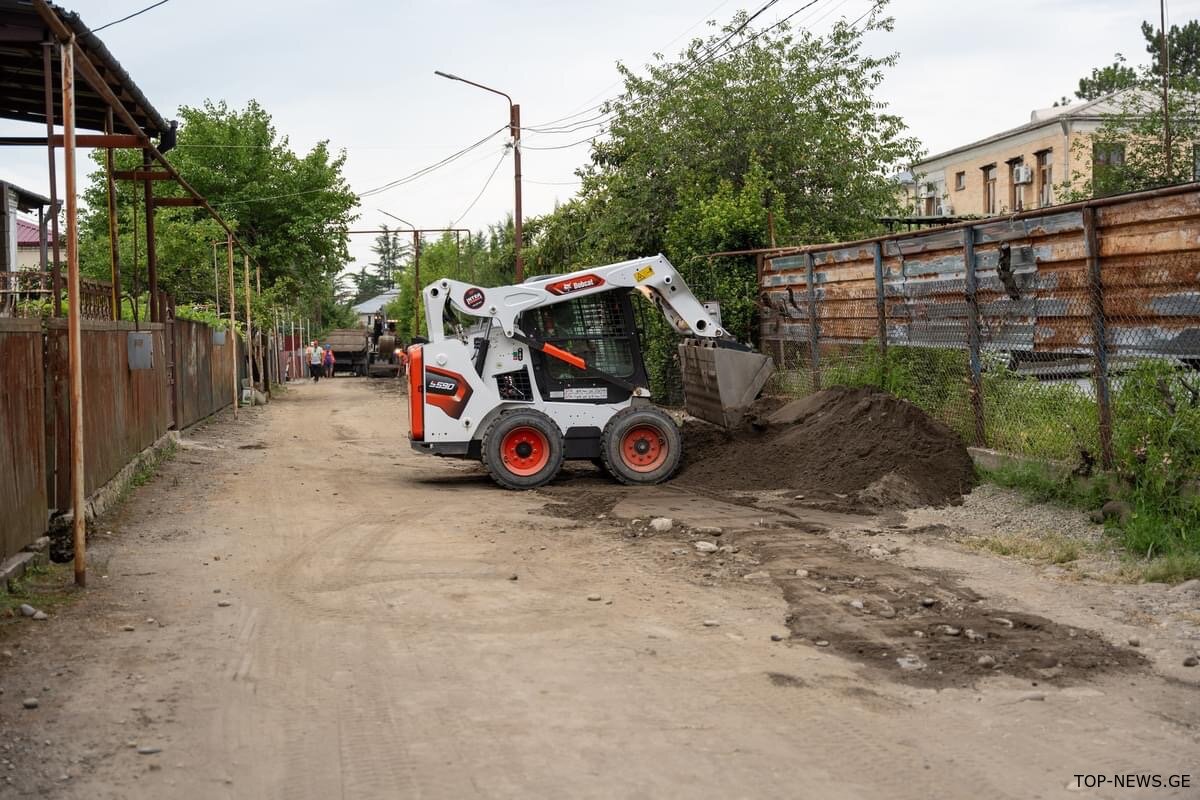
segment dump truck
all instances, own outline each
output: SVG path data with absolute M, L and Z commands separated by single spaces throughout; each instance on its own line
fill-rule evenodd
M 370 346 L 369 331 L 364 328 L 353 328 L 351 329 L 335 329 L 328 334 L 326 341 L 333 352 L 335 361 L 334 372 L 348 372 L 354 375 L 365 376 L 369 367 Z
M 370 332 L 370 339 L 368 363 L 368 374 L 373 377 L 398 377 L 403 369 L 401 345 L 396 335 L 396 320 L 385 321 L 380 317 L 376 317 Z

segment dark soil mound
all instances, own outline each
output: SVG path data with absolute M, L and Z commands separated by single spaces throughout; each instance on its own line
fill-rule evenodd
M 955 503 L 975 484 L 974 467 L 958 435 L 910 403 L 874 389 L 834 387 L 782 406 L 762 420 L 730 434 L 700 422 L 684 426 L 688 460 L 680 481 L 717 490 L 816 490 L 849 496 L 875 507 L 909 507 Z

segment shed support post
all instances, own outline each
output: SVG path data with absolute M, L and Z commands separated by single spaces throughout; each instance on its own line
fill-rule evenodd
M 226 242 L 229 300 L 229 330 L 227 339 L 230 355 L 232 403 L 233 415 L 236 421 L 238 414 L 238 366 L 236 324 L 236 308 L 234 266 L 233 235 L 228 233 Z
M 82 306 L 78 252 L 78 223 L 75 134 L 74 54 L 72 41 L 60 45 L 62 92 L 66 218 L 66 240 L 68 275 L 68 318 L 71 442 L 72 469 L 71 480 L 73 524 L 72 533 L 75 584 L 86 587 L 86 522 L 82 366 L 81 318 Z
M 978 447 L 986 447 L 986 437 L 982 375 L 980 316 L 977 294 L 978 286 L 974 245 L 976 240 L 974 228 L 968 227 L 963 230 L 963 245 L 966 291 L 968 340 L 970 352 L 970 398 L 974 422 L 974 444 Z
M 150 304 L 149 313 L 151 322 L 162 322 L 162 311 L 160 307 L 158 289 L 155 222 L 155 214 L 153 194 L 153 181 L 148 179 L 144 181 L 145 224 L 147 267 L 149 287 L 148 298 Z M 143 149 L 144 169 L 148 172 L 152 169 L 153 159 L 150 149 Z
M 53 143 L 55 123 L 52 60 L 53 41 L 43 42 L 43 63 L 45 110 L 47 133 L 48 172 L 50 203 L 51 250 L 54 259 L 51 266 L 53 303 L 53 316 L 57 318 L 62 316 L 61 299 L 62 280 L 61 270 L 59 216 L 59 201 L 57 196 L 56 155 Z
M 110 249 L 110 272 L 112 284 L 112 320 L 121 320 L 121 280 L 116 187 L 114 177 L 114 149 L 110 147 L 105 151 L 105 170 L 108 211 L 108 229 Z M 107 109 L 105 124 L 105 134 L 113 134 L 113 110 Z

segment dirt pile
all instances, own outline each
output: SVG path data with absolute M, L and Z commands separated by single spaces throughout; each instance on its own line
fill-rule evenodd
M 972 461 L 957 434 L 909 402 L 870 388 L 834 387 L 786 404 L 764 418 L 731 433 L 698 422 L 685 425 L 685 446 L 689 456 L 680 480 L 687 484 L 717 490 L 772 490 L 819 491 L 854 500 L 873 507 L 911 507 L 955 503 L 976 483 Z

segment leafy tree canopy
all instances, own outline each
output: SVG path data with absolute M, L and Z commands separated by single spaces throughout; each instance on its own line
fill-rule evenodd
M 226 103 L 206 101 L 200 108 L 182 107 L 177 147 L 167 155 L 185 179 L 206 197 L 235 229 L 261 269 L 261 280 L 271 302 L 302 307 L 308 315 L 322 320 L 336 313 L 332 279 L 349 259 L 346 234 L 358 201 L 342 175 L 346 154 L 331 152 L 327 142 L 320 142 L 305 155 L 293 153 L 286 138 L 278 134 L 270 115 L 253 100 L 243 109 L 231 109 Z M 175 295 L 179 303 L 212 304 L 219 290 L 223 308 L 229 307 L 223 231 L 201 208 L 163 208 L 156 210 L 156 237 L 159 286 Z M 146 291 L 146 259 L 142 184 L 119 182 L 117 208 L 123 292 L 136 295 Z M 109 278 L 108 209 L 103 168 L 93 172 L 84 192 L 86 207 L 81 220 L 81 266 L 87 275 Z M 141 165 L 141 153 L 117 151 L 117 170 L 131 170 Z M 183 190 L 170 181 L 155 181 L 155 196 L 183 196 Z M 94 151 L 93 158 L 102 168 L 104 151 Z M 217 274 L 214 279 L 214 241 L 219 241 L 215 255 Z M 240 273 L 236 282 L 239 294 L 243 284 Z M 239 252 L 235 265 L 242 266 Z

